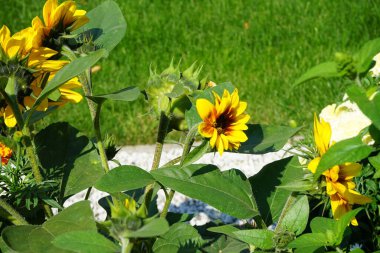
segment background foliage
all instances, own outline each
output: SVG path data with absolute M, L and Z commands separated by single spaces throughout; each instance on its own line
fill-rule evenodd
M 365 42 L 380 35 L 380 8 L 375 1 L 368 0 L 356 1 L 352 0 L 270 1 L 261 0 L 249 1 L 167 1 L 163 0 L 153 1 L 144 0 L 132 1 L 116 0 L 122 10 L 128 25 L 126 35 L 109 58 L 100 62 L 101 70 L 94 75 L 95 94 L 100 94 L 109 92 L 131 85 L 143 86 L 149 78 L 149 65 L 156 67 L 159 73 L 166 68 L 173 57 L 175 61 L 182 59 L 183 70 L 195 61 L 204 66 L 202 73 L 218 83 L 230 81 L 239 87 L 242 100 L 249 102 L 248 110 L 254 122 L 273 124 L 286 124 L 291 119 L 295 119 L 299 125 L 312 123 L 312 111 L 318 111 L 327 104 L 340 99 L 339 95 L 345 85 L 334 81 L 324 82 L 315 86 L 316 81 L 291 89 L 291 84 L 309 68 L 321 62 L 332 60 L 336 51 L 354 52 Z M 154 140 L 156 121 L 148 115 L 144 101 L 139 101 L 134 103 L 123 103 L 111 102 L 104 105 L 102 120 L 103 129 L 117 136 L 118 144 L 146 143 Z M 27 0 L 19 1 L 1 0 L 0 24 L 8 24 L 11 30 L 15 31 L 27 26 L 32 18 L 39 14 L 44 2 L 43 0 Z M 90 134 L 91 128 L 87 106 L 84 102 L 79 105 L 67 105 L 41 124 L 46 127 L 52 121 L 63 120 L 68 121 L 76 127 Z M 77 0 L 78 5 L 84 9 L 90 10 L 103 1 L 99 0 L 88 1 Z

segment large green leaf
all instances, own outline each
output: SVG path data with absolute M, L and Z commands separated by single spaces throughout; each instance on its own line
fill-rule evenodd
M 297 238 L 293 241 L 288 244 L 289 249 L 290 248 L 311 248 L 309 247 L 318 248 L 328 244 L 328 241 L 325 234 L 323 233 L 307 233 L 309 234 L 304 234 Z
M 103 57 L 107 56 L 107 50 L 102 49 L 88 55 L 74 60 L 65 66 L 60 70 L 56 73 L 52 80 L 49 81 L 46 86 L 42 91 L 32 107 L 36 109 L 38 105 L 46 98 L 57 89 L 66 82 L 73 78 L 77 76 L 92 66 Z
M 380 95 L 376 94 L 374 98 L 371 100 L 369 100 L 366 94 L 366 92 L 363 88 L 356 85 L 354 85 L 349 87 L 346 91 L 350 99 L 351 100 L 357 104 L 360 109 L 372 122 L 376 127 L 378 129 L 380 129 Z
M 356 63 L 356 68 L 359 73 L 363 73 L 367 71 L 371 66 L 371 64 L 375 55 L 380 52 L 380 38 L 376 38 L 376 39 L 368 41 L 366 44 L 364 44 L 362 48 L 354 55 L 354 59 Z
M 303 195 L 305 196 L 300 197 L 290 208 L 285 214 L 282 220 L 281 224 L 278 225 L 280 230 L 289 231 L 295 233 L 296 235 L 300 235 L 305 229 L 307 225 L 309 216 L 309 205 L 307 196 Z
M 261 249 L 266 250 L 274 248 L 274 243 L 273 236 L 275 235 L 273 231 L 265 229 L 252 229 L 250 230 L 241 230 L 233 232 L 237 238 L 238 239 Z
M 113 1 L 106 1 L 90 11 L 86 15 L 90 21 L 84 26 L 77 30 L 77 33 L 83 32 L 82 36 L 86 38 L 91 38 L 95 45 L 99 48 L 104 48 L 110 51 L 121 41 L 125 34 L 127 25 L 123 15 L 118 5 Z
M 124 165 L 113 169 L 108 173 L 104 175 L 96 182 L 95 187 L 99 190 L 111 193 L 113 193 L 141 188 L 149 184 L 154 182 L 154 178 L 150 174 L 150 173 L 138 167 L 130 165 Z
M 233 170 L 222 172 L 215 166 L 211 165 L 198 164 L 196 165 L 190 165 L 185 167 L 173 166 L 159 169 L 151 172 L 155 179 L 167 187 L 175 190 L 193 198 L 198 199 L 207 203 L 223 212 L 238 218 L 251 218 L 257 214 L 257 210 L 252 199 L 252 192 L 248 181 L 242 173 L 237 170 Z
M 10 226 L 5 228 L 2 232 L 2 238 L 7 246 L 12 249 L 18 252 L 28 252 L 29 250 L 29 244 L 28 240 L 23 240 L 28 237 L 29 233 L 33 230 L 39 226 L 29 225 L 21 225 L 19 226 Z
M 330 147 L 327 151 L 322 157 L 315 173 L 315 178 L 317 178 L 326 170 L 336 165 L 340 165 L 349 162 L 357 162 L 367 157 L 374 149 L 366 144 L 362 142 L 361 137 L 357 136 L 346 140 L 341 141 L 337 143 Z
M 47 174 L 51 177 L 62 177 L 61 190 L 61 197 L 67 197 L 87 188 L 93 186 L 96 181 L 104 174 L 97 152 L 94 146 L 87 137 L 79 133 L 79 131 L 67 123 L 53 123 L 38 133 L 35 138 L 35 142 L 37 147 L 37 152 L 42 166 Z
M 277 187 L 295 180 L 297 180 L 303 177 L 304 173 L 300 165 L 297 157 L 289 157 L 269 164 L 263 167 L 263 169 L 258 173 L 250 178 L 253 193 L 255 198 L 261 215 L 267 225 L 269 225 L 277 221 L 286 202 L 291 193 L 290 191 Z
M 241 144 L 241 146 L 237 152 L 241 153 L 258 154 L 262 154 L 270 152 L 274 152 L 278 151 L 283 148 L 286 143 L 288 142 L 289 138 L 296 134 L 301 128 L 294 128 L 283 126 L 265 126 L 257 124 L 248 124 L 248 130 L 245 131 L 248 137 L 247 141 Z
M 55 247 L 51 242 L 58 236 L 65 233 L 75 231 L 89 231 L 96 232 L 97 230 L 89 200 L 76 203 L 50 219 L 40 226 L 25 226 L 21 229 L 17 226 L 8 227 L 2 234 L 3 238 L 12 238 L 6 241 L 7 245 L 18 252 L 29 253 L 39 253 L 44 252 L 48 253 L 52 252 L 61 253 L 73 252 Z M 28 247 L 24 244 L 27 243 Z
M 233 233 L 241 230 L 231 225 L 223 225 L 221 226 L 220 226 L 208 228 L 208 232 L 209 231 L 217 233 L 220 233 L 231 237 L 237 239 L 237 236 Z
M 319 217 L 314 218 L 311 222 L 312 233 L 304 234 L 297 238 L 288 245 L 288 247 L 293 248 L 303 248 L 329 246 L 336 246 L 340 245 L 343 239 L 344 233 L 351 221 L 363 208 L 359 208 L 351 211 L 342 216 L 339 220 L 336 220 Z
M 128 87 L 112 93 L 99 95 L 89 96 L 87 97 L 97 103 L 101 103 L 105 101 L 105 100 L 118 101 L 123 101 L 127 102 L 136 100 L 139 96 L 141 93 L 138 87 Z
M 202 238 L 196 229 L 190 225 L 185 223 L 176 223 L 170 227 L 169 231 L 164 234 L 157 239 L 153 246 L 153 253 L 175 253 L 179 252 L 180 248 L 186 248 L 186 246 L 194 246 L 202 244 Z
M 332 62 L 325 62 L 313 67 L 310 69 L 308 71 L 295 81 L 294 85 L 298 85 L 307 81 L 318 78 L 324 78 L 339 77 L 343 75 L 343 73 L 338 72 L 337 62 L 330 61 Z
M 73 232 L 69 232 L 62 234 L 58 236 L 52 241 L 53 245 L 61 249 L 70 250 L 74 252 L 87 253 L 111 253 L 120 252 L 120 247 L 115 244 L 108 239 L 96 232 L 92 231 L 75 231 Z
M 129 231 L 128 237 L 133 238 L 146 238 L 159 236 L 164 234 L 169 230 L 169 226 L 167 221 L 163 218 L 157 218 L 152 220 L 137 230 L 130 232 Z
M 201 252 L 214 253 L 250 253 L 248 244 L 245 243 L 230 237 L 224 236 L 220 236 L 219 238 L 212 240 L 209 242 L 203 247 Z M 256 251 L 254 252 L 258 252 L 260 251 Z

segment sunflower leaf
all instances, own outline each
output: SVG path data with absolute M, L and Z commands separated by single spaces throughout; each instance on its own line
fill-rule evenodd
M 360 136 L 357 136 L 352 138 L 340 141 L 329 148 L 325 154 L 322 157 L 319 163 L 316 171 L 314 174 L 314 178 L 317 179 L 323 172 L 332 167 L 336 165 L 340 165 L 349 162 L 357 162 L 365 158 L 374 150 L 373 147 L 367 145 L 367 144 L 363 143 Z
M 161 183 L 166 186 L 193 198 L 198 199 L 213 206 L 223 212 L 238 218 L 250 218 L 258 214 L 252 198 L 252 191 L 248 181 L 242 173 L 237 170 L 233 170 L 222 172 L 214 165 L 195 164 L 183 167 L 175 166 L 165 167 L 151 172 L 154 178 Z

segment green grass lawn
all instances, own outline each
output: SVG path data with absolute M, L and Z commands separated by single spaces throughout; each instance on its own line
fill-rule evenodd
M 185 0 L 180 1 L 158 0 L 119 0 L 118 2 L 124 14 L 128 25 L 126 36 L 109 57 L 100 63 L 102 70 L 94 75 L 94 84 L 96 93 L 111 92 L 127 86 L 136 85 L 141 87 L 148 81 L 150 65 L 155 66 L 159 72 L 168 66 L 172 57 L 177 61 L 182 60 L 183 69 L 195 61 L 203 66 L 203 75 L 216 82 L 230 81 L 238 87 L 242 98 L 250 104 L 248 110 L 254 123 L 287 124 L 290 119 L 296 120 L 299 125 L 309 126 L 312 121 L 313 112 L 317 112 L 326 105 L 339 100 L 345 84 L 332 81 L 314 81 L 292 89 L 291 84 L 309 68 L 321 62 L 332 59 L 336 51 L 353 52 L 367 41 L 380 36 L 380 8 L 375 1 L 365 0 L 298 0 L 253 0 L 207 1 Z M 116 135 L 119 144 L 130 144 L 154 142 L 156 123 L 154 117 L 148 114 L 147 106 L 143 100 L 132 103 L 106 103 L 102 115 L 102 128 L 104 132 Z M 14 31 L 28 26 L 34 16 L 41 15 L 44 1 L 26 0 L 14 1 L 2 0 L 10 4 L 2 4 L 0 11 L 0 24 L 6 24 Z M 56 112 L 41 124 L 59 120 L 68 121 L 81 130 L 90 133 L 91 129 L 86 103 L 82 101 L 81 105 L 69 105 Z M 102 0 L 83 1 L 77 1 L 82 8 L 89 10 L 99 4 Z

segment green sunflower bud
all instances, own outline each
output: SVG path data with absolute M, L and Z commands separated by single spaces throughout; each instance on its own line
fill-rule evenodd
M 354 60 L 352 56 L 341 52 L 337 52 L 336 54 L 335 52 L 335 61 L 337 64 L 337 68 L 338 72 L 344 72 L 347 77 L 351 79 L 355 79 L 357 74 L 357 71 L 355 65 Z

